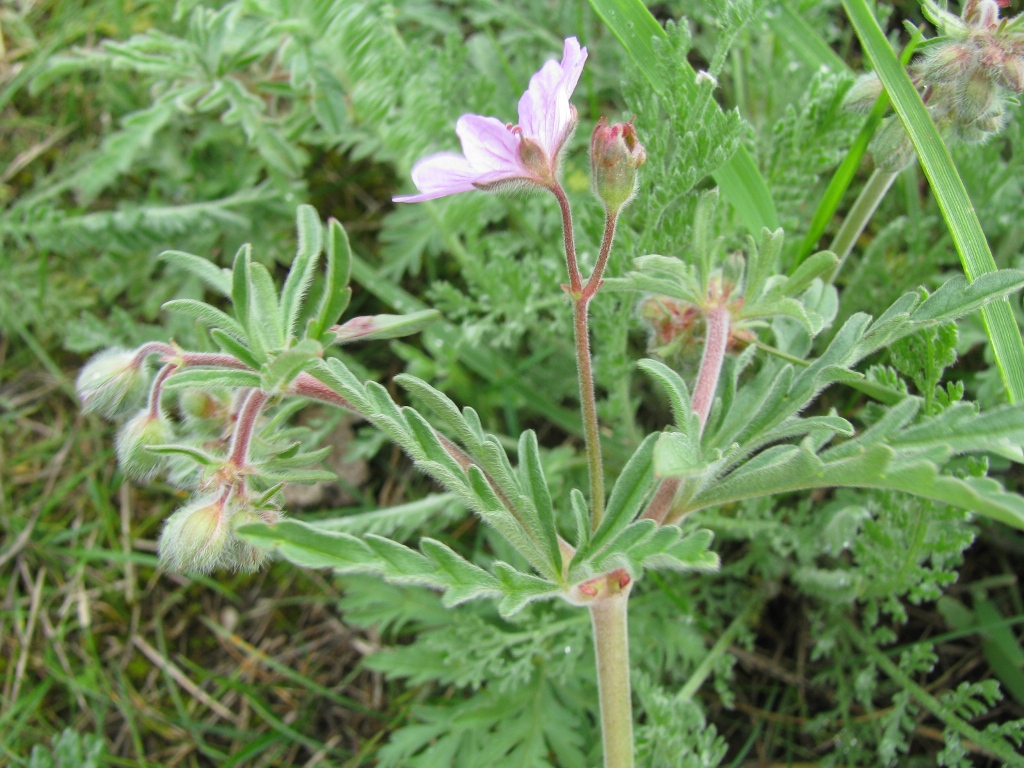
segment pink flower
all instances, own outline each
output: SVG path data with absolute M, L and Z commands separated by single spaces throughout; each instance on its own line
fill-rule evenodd
M 506 125 L 496 118 L 470 114 L 460 117 L 455 127 L 462 145 L 463 155 L 445 151 L 422 159 L 412 168 L 412 179 L 421 194 L 395 197 L 395 202 L 420 202 L 461 192 L 499 187 L 507 184 L 524 183 L 548 187 L 556 182 L 560 151 L 576 125 L 576 112 L 569 99 L 580 77 L 587 55 L 574 36 L 566 39 L 561 64 L 551 59 L 531 78 L 529 87 L 519 101 L 519 126 Z

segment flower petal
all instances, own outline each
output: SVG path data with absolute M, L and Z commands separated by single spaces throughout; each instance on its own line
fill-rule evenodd
M 394 202 L 420 202 L 475 189 L 474 183 L 479 175 L 472 167 L 466 157 L 450 152 L 445 152 L 429 156 L 417 162 L 412 170 L 412 179 L 420 194 L 394 197 Z
M 548 61 L 531 79 L 529 87 L 519 101 L 519 118 L 524 134 L 538 143 L 553 161 L 564 142 L 572 124 L 573 115 L 569 99 L 579 80 L 587 57 L 587 49 L 581 48 L 577 39 L 573 37 L 565 39 L 562 62 L 558 63 L 553 60 Z
M 460 117 L 456 125 L 456 132 L 460 139 L 465 157 L 474 170 L 483 175 L 501 174 L 500 178 L 523 177 L 529 175 L 523 167 L 519 159 L 519 138 L 508 129 L 498 118 L 467 114 Z

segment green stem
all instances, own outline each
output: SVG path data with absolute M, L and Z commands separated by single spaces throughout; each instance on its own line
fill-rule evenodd
M 830 247 L 839 260 L 829 280 L 833 283 L 851 251 L 880 203 L 898 175 L 876 169 L 868 180 L 833 240 Z
M 633 743 L 633 729 L 628 638 L 628 590 L 606 596 L 594 602 L 590 607 L 594 636 L 599 693 L 605 768 L 634 768 Z
M 1024 768 L 1024 756 L 1017 752 L 1008 744 L 1000 738 L 991 738 L 960 718 L 931 694 L 915 682 L 866 637 L 849 620 L 843 620 L 844 629 L 848 637 L 888 676 L 907 691 L 927 710 L 942 721 L 951 729 L 1002 760 L 1006 765 Z

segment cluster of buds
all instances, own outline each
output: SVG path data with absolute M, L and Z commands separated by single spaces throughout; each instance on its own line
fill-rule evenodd
M 179 443 L 178 429 L 163 407 L 164 382 L 180 365 L 179 351 L 168 345 L 150 344 L 133 351 L 114 349 L 97 354 L 82 370 L 75 385 L 85 411 L 124 421 L 117 436 L 116 455 L 124 475 L 145 483 L 161 472 L 171 484 L 193 492 L 193 499 L 167 519 L 159 540 L 160 565 L 174 571 L 207 573 L 219 567 L 254 572 L 264 563 L 266 552 L 243 541 L 234 531 L 240 526 L 252 523 L 275 524 L 282 514 L 250 491 L 247 475 L 248 448 L 260 407 L 245 409 L 245 402 L 237 398 L 222 398 L 216 392 L 184 389 L 177 403 L 188 432 L 203 436 L 201 448 L 211 456 L 228 448 L 226 459 L 203 466 L 179 454 L 169 454 L 155 450 Z M 154 354 L 160 354 L 165 364 L 154 377 L 146 361 Z
M 743 296 L 733 295 L 734 285 L 723 281 L 718 273 L 712 278 L 707 300 L 703 306 L 682 299 L 662 295 L 650 294 L 642 298 L 637 305 L 637 314 L 649 331 L 648 349 L 661 358 L 679 360 L 691 357 L 703 346 L 706 334 L 706 315 L 711 306 L 725 306 L 732 315 L 737 315 L 743 303 Z M 755 337 L 751 331 L 741 325 L 730 325 L 727 341 L 727 350 L 734 352 L 739 351 L 752 342 Z
M 915 85 L 923 89 L 923 97 L 934 122 L 947 138 L 966 143 L 984 142 L 1001 131 L 1006 121 L 1005 109 L 1013 95 L 1024 91 L 1024 18 L 999 19 L 999 3 L 995 0 L 967 0 L 959 17 L 941 9 L 931 0 L 924 4 L 925 13 L 943 35 L 941 40 L 932 44 L 911 71 Z M 881 169 L 895 174 L 913 162 L 915 154 L 910 140 L 898 118 L 890 117 L 884 121 L 872 144 L 876 165 Z M 863 75 L 849 92 L 845 103 L 850 109 L 868 111 L 882 91 L 877 74 Z

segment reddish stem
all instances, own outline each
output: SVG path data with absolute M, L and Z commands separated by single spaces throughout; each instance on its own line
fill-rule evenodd
M 562 215 L 566 262 L 570 280 L 570 294 L 574 307 L 574 333 L 582 415 L 590 481 L 592 516 L 591 524 L 593 531 L 597 529 L 604 514 L 604 488 L 603 467 L 589 339 L 588 318 L 589 301 L 593 294 L 586 295 L 577 263 L 573 232 L 571 211 L 567 197 L 561 187 L 556 184 L 550 188 L 559 203 Z M 587 287 L 592 283 L 596 286 L 594 292 L 600 284 L 600 274 L 596 268 Z M 599 264 L 602 270 L 604 265 L 599 257 Z M 611 239 L 606 237 L 608 250 Z M 608 254 L 603 253 L 605 262 Z
M 256 422 L 261 411 L 268 398 L 260 389 L 251 389 L 240 410 L 237 419 L 229 450 L 228 461 L 236 467 L 241 469 L 248 464 L 250 445 Z
M 699 418 L 699 431 L 702 433 L 712 406 L 728 343 L 730 318 L 728 310 L 723 304 L 709 310 L 706 315 L 706 329 L 705 344 L 691 404 L 693 410 Z M 682 480 L 677 478 L 665 478 L 660 484 L 654 496 L 642 516 L 653 519 L 661 525 L 673 521 L 668 520 L 672 505 Z
M 606 211 L 605 228 L 598 259 L 594 269 L 582 292 L 582 298 L 589 302 L 601 287 L 603 273 L 607 264 L 615 234 L 618 215 L 617 211 Z
M 218 353 L 209 353 L 187 352 L 176 351 L 175 354 L 181 360 L 184 365 L 193 366 L 217 367 L 243 370 L 252 370 L 252 368 L 231 355 Z
M 699 418 L 701 433 L 705 425 L 713 402 L 727 347 L 729 335 L 729 311 L 724 305 L 714 306 L 705 315 L 706 327 L 705 346 L 692 400 L 692 408 Z
M 558 201 L 562 217 L 564 246 L 566 261 L 570 282 L 570 291 L 574 298 L 582 293 L 583 287 L 582 277 L 579 271 L 574 240 L 572 215 L 569 202 L 562 187 L 557 182 L 549 188 Z
M 166 379 L 177 370 L 178 366 L 172 363 L 162 367 L 152 383 L 149 395 L 148 408 L 148 414 L 151 419 L 159 418 L 161 414 L 160 403 L 163 385 Z
M 147 357 L 154 354 L 159 354 L 165 357 L 177 354 L 177 350 L 172 345 L 161 342 L 149 342 L 136 349 L 132 363 L 133 367 L 138 367 L 144 363 Z

